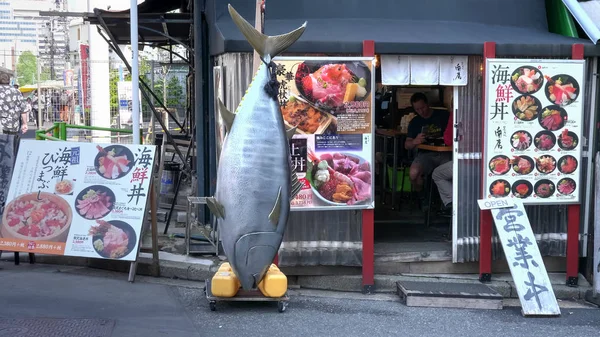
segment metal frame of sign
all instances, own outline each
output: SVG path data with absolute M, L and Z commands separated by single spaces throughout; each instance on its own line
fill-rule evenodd
M 584 110 L 583 105 L 584 97 L 586 76 L 585 71 L 586 61 L 577 59 L 514 59 L 492 58 L 485 58 L 485 71 L 489 71 L 490 67 L 490 63 L 495 63 L 500 62 L 517 65 L 542 64 L 548 63 L 581 64 L 583 68 L 580 88 L 577 99 L 581 105 L 580 113 L 577 116 L 581 124 L 581 129 L 580 136 L 584 136 L 583 119 Z M 489 129 L 489 121 L 486 119 L 483 131 L 483 137 L 484 141 L 483 146 L 484 149 L 482 159 L 483 172 L 481 189 L 484 197 L 488 194 L 488 186 L 486 183 L 488 161 L 489 159 L 487 153 L 490 134 Z M 576 198 L 572 200 L 559 200 L 551 202 L 531 202 L 528 200 L 523 201 L 525 205 L 553 205 L 576 204 L 581 204 L 581 189 L 577 188 L 578 189 Z M 576 158 L 580 166 L 577 175 L 577 183 L 580 184 L 582 179 L 581 168 L 581 161 L 583 150 L 582 140 L 580 139 L 579 149 Z M 485 107 L 483 112 L 485 117 L 487 118 L 490 105 L 490 98 L 486 91 L 483 92 L 484 97 Z M 486 72 L 484 78 L 486 90 L 488 87 L 490 79 Z M 521 94 L 517 93 L 516 97 Z M 534 140 L 532 139 L 532 147 Z M 509 104 L 508 109 L 511 109 Z M 555 166 L 558 166 L 558 161 Z
M 376 57 L 367 56 L 355 57 L 334 57 L 336 56 L 318 57 L 292 56 L 284 56 L 273 58 L 273 62 L 282 61 L 330 61 L 371 61 L 371 128 L 370 132 L 371 144 L 370 143 L 371 151 L 370 161 L 371 171 L 373 169 L 375 158 L 375 108 L 375 95 L 374 95 L 376 87 L 375 82 L 376 81 L 375 72 Z M 371 193 L 372 199 L 370 203 L 363 205 L 341 206 L 324 206 L 308 207 L 304 208 L 300 207 L 293 207 L 289 210 L 293 212 L 313 211 L 344 210 L 356 210 L 375 209 L 375 179 L 372 171 L 371 186 Z

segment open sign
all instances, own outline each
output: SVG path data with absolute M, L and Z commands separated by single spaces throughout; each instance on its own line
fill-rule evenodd
M 482 210 L 486 210 L 512 207 L 514 206 L 514 202 L 512 199 L 508 198 L 494 198 L 492 199 L 486 199 L 478 200 L 479 208 Z

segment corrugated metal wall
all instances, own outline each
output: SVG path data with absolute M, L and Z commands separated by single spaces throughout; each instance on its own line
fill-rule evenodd
M 291 212 L 279 254 L 279 266 L 306 266 L 323 265 L 362 266 L 362 234 L 361 230 L 362 220 L 360 211 L 317 211 L 299 212 Z M 249 53 L 228 53 L 216 57 L 214 65 L 223 67 L 224 96 L 224 103 L 230 111 L 235 111 L 252 78 L 252 69 L 253 55 Z
M 459 131 L 461 137 L 458 146 L 458 175 L 459 179 L 458 188 L 457 245 L 457 262 L 479 261 L 479 210 L 475 200 L 480 199 L 481 187 L 481 174 L 482 126 L 481 122 L 482 108 L 482 74 L 481 70 L 483 58 L 478 56 L 470 56 L 469 61 L 469 81 L 467 86 L 459 88 L 459 107 L 456 120 L 461 125 Z M 566 206 L 526 206 L 527 212 L 541 252 L 542 256 L 566 256 L 566 241 L 567 215 Z M 591 108 L 592 86 L 592 60 L 588 58 L 586 74 L 586 86 L 584 110 L 584 121 L 583 130 L 586 135 L 589 128 L 590 116 L 596 111 Z M 493 243 L 493 259 L 502 258 L 502 248 L 499 240 L 494 230 Z M 581 164 L 582 172 L 582 182 L 586 182 L 587 172 L 587 158 L 582 158 Z M 586 255 L 581 244 L 584 238 L 580 237 L 580 256 Z M 589 140 L 583 147 L 583 152 L 588 151 Z M 588 184 L 582 183 L 582 197 Z M 582 220 L 581 231 L 583 232 L 584 225 Z M 581 212 L 583 220 L 584 208 Z

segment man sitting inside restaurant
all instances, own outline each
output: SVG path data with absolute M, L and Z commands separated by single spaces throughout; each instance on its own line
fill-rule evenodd
M 422 211 L 427 211 L 427 201 L 423 192 L 424 177 L 428 176 L 437 167 L 451 160 L 451 152 L 441 152 L 418 149 L 418 146 L 425 143 L 434 143 L 442 139 L 448 121 L 449 115 L 448 111 L 442 110 L 435 110 L 430 107 L 426 95 L 422 93 L 415 93 L 410 100 L 411 104 L 417 115 L 409 122 L 407 137 L 405 143 L 405 149 L 410 150 L 417 149 L 417 154 L 410 167 L 410 178 L 414 191 L 418 192 Z
M 452 187 L 453 177 L 453 163 L 452 160 L 437 167 L 432 173 L 432 180 L 436 183 L 443 206 L 440 215 L 448 216 L 451 215 L 452 209 L 452 203 L 453 191 Z M 450 114 L 444 135 L 444 142 L 446 146 L 452 146 L 453 130 L 453 116 Z

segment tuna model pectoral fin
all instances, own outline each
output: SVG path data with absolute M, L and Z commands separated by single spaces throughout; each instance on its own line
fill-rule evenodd
M 221 100 L 222 99 L 218 99 L 219 110 L 227 129 L 227 132 L 230 132 L 233 123 L 235 118 L 235 114 L 234 114 L 227 109 L 227 108 Z
M 223 205 L 218 202 L 214 197 L 207 197 L 206 199 L 206 203 L 209 209 L 216 217 L 220 218 L 224 218 L 225 216 L 225 211 Z
M 281 205 L 281 187 L 279 187 L 278 195 L 273 208 L 270 214 L 269 215 L 269 219 L 271 223 L 276 227 L 279 221 L 279 220 Z
M 295 127 L 290 128 L 292 129 L 286 130 L 286 133 L 288 140 L 292 139 L 292 138 L 295 133 L 297 128 Z
M 303 184 L 299 181 L 296 170 L 296 167 L 291 165 L 291 161 L 290 163 L 291 167 L 291 187 L 290 202 L 294 199 L 297 194 L 301 191 Z
M 229 12 L 234 22 L 245 37 L 252 46 L 259 54 L 268 65 L 271 59 L 265 60 L 266 56 L 274 57 L 285 50 L 297 40 L 298 40 L 303 33 L 306 27 L 306 22 L 300 27 L 293 31 L 286 34 L 274 36 L 268 36 L 263 34 L 258 31 L 249 23 L 230 5 L 228 5 Z

